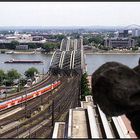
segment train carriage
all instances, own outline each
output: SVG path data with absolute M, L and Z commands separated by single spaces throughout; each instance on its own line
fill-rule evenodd
M 14 106 L 16 105 L 32 99 L 38 96 L 40 96 L 45 93 L 50 91 L 59 86 L 61 83 L 60 81 L 55 81 L 55 82 L 44 87 L 36 91 L 29 93 L 25 95 L 20 96 L 10 100 L 0 103 L 0 111 L 1 111 Z

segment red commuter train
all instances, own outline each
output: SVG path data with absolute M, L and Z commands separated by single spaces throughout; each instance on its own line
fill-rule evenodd
M 55 82 L 46 86 L 42 88 L 37 90 L 38 91 L 34 91 L 30 93 L 25 94 L 27 95 L 22 95 L 18 97 L 5 101 L 0 103 L 0 111 L 1 111 L 14 106 L 16 105 L 32 99 L 43 94 L 52 90 L 60 85 L 62 83 L 59 81 L 55 81 Z

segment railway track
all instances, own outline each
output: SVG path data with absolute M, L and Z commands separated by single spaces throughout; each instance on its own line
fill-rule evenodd
M 59 88 L 62 90 L 64 88 Z M 22 115 L 21 119 L 23 117 Z M 64 81 L 64 83 L 65 83 L 65 82 Z M 53 93 L 53 95 L 54 95 L 54 94 Z M 14 121 L 15 121 L 15 120 L 14 119 Z M 9 133 L 9 132 L 8 131 L 8 133 Z M 6 133 L 5 132 L 5 134 L 6 134 Z
M 39 89 L 43 86 L 44 86 L 48 85 L 52 83 L 56 80 L 60 80 L 59 79 L 61 80 L 61 78 L 55 77 L 54 76 L 51 80 L 47 81 L 47 83 L 41 85 L 41 87 L 37 87 L 37 89 Z M 0 115 L 1 115 L 14 109 L 15 109 L 15 108 L 20 106 L 20 104 L 17 105 L 6 109 L 7 110 L 0 111 Z M 16 97 L 20 96 L 25 95 L 29 92 L 27 91 L 21 95 L 19 95 Z M 36 90 L 34 88 L 31 90 Z M 13 96 L 12 99 L 14 98 Z M 10 100 L 9 98 L 8 100 Z
M 21 91 L 13 94 L 8 97 L 7 96 L 4 100 L 3 98 L 3 101 L 9 100 L 13 98 L 20 96 L 18 95 L 23 95 L 27 92 L 31 92 L 43 87 L 49 84 L 50 82 L 51 84 L 54 80 L 55 82 L 56 76 L 54 76 L 50 75 L 52 76 L 48 75 L 44 78 L 44 80 L 32 86 L 31 87 Z
M 57 121 L 66 121 L 66 117 L 68 113 L 68 111 L 69 109 L 77 106 L 77 104 L 75 104 L 75 96 L 77 96 L 77 89 L 80 90 L 77 88 L 77 84 L 75 83 L 76 81 L 73 83 L 76 85 L 71 86 L 74 88 L 69 88 L 71 89 L 67 90 L 67 95 L 65 95 L 65 99 L 64 97 L 59 104 L 58 103 L 56 107 L 55 105 L 55 109 L 54 111 L 55 115 L 54 118 L 54 122 Z M 45 128 L 48 128 L 47 126 L 52 126 L 51 125 L 52 122 L 50 120 L 45 127 L 45 125 L 41 128 L 40 129 L 37 133 L 31 134 L 31 131 L 30 134 L 30 138 L 35 138 L 33 137 L 40 138 L 51 138 L 52 132 L 53 131 L 49 132 L 51 131 L 47 129 Z M 44 136 L 39 135 L 42 134 L 43 134 L 44 130 L 44 128 L 46 129 Z M 66 116 L 64 118 L 60 118 L 64 115 Z M 57 101 L 55 99 L 55 103 L 56 102 L 58 102 L 58 98 Z M 63 101 L 63 106 L 62 104 Z M 61 106 L 61 110 L 60 108 Z M 60 102 L 60 99 L 59 100 Z M 52 110 L 51 111 L 52 113 Z M 49 128 L 50 129 L 50 127 Z
M 44 103 L 50 95 L 51 93 L 52 92 L 47 92 L 49 93 L 46 93 L 41 96 L 34 98 L 33 99 L 18 105 L 15 107 L 13 108 L 15 109 L 20 107 L 24 107 L 24 109 L 8 117 L 6 117 L 1 120 L 1 116 L 0 119 L 0 126 L 5 125 L 12 122 L 13 121 L 17 120 L 21 118 L 26 117 L 24 116 L 29 113 L 25 113 L 30 111 L 31 113 L 38 109 L 38 106 L 42 104 L 44 104 Z M 5 114 L 6 113 L 4 110 L 4 113 L 0 115 L 0 116 Z M 10 110 L 7 110 L 7 114 L 9 111 Z M 65 82 L 65 77 L 64 80 Z M 63 80 L 62 81 L 63 83 Z
M 63 101 L 63 104 L 66 100 L 66 97 L 67 97 L 67 101 L 69 98 L 69 96 L 71 92 L 72 88 L 70 86 L 69 91 L 68 94 L 69 92 L 68 96 L 63 96 L 65 95 L 63 95 L 64 92 L 68 93 L 65 91 L 68 91 L 65 87 L 64 90 L 61 86 L 60 91 L 61 89 L 61 94 L 58 95 L 61 95 L 61 99 L 60 96 L 57 95 L 57 98 L 54 99 L 56 100 L 55 103 L 56 103 L 54 107 L 54 111 L 57 112 L 61 111 L 60 110 L 60 107 Z M 8 131 L 8 132 L 2 135 L 0 135 L 0 137 L 5 137 L 3 138 L 8 137 L 6 138 L 10 137 L 16 137 L 16 131 L 17 129 L 16 128 L 11 131 L 13 132 Z M 18 132 L 22 133 L 26 130 L 22 131 L 21 130 L 21 129 L 23 125 L 22 123 L 22 126 L 19 126 L 20 129 L 18 129 Z M 44 115 L 43 114 L 41 115 L 40 113 L 39 118 L 43 117 L 42 118 L 42 119 L 39 120 L 42 121 L 43 121 L 44 117 L 43 118 Z M 49 109 L 44 112 L 47 112 L 47 116 L 49 111 L 50 112 L 51 112 L 51 108 L 49 107 L 48 106 Z M 31 118 L 31 120 L 29 120 L 30 122 L 34 120 L 37 120 L 38 116 L 37 118 Z M 70 99 L 69 104 L 71 104 L 71 100 Z M 30 124 L 28 122 L 25 124 Z M 49 113 L 50 115 L 53 113 Z M 32 128 L 28 128 L 29 130 Z M 59 116 L 58 114 L 57 118 Z M 62 111 L 62 106 L 61 109 Z M 6 135 L 8 136 L 3 136 Z M 59 90 L 58 92 L 60 92 Z M 66 106 L 65 104 L 64 106 Z M 37 123 L 36 125 L 38 125 Z M 15 136 L 13 135 L 15 134 Z M 68 108 L 67 109 L 68 111 Z
M 68 110 L 71 108 L 77 107 L 78 103 L 78 94 L 79 90 L 78 86 L 79 82 L 77 77 L 73 78 L 64 78 L 62 83 L 63 83 L 60 87 L 52 92 L 50 92 L 34 99 L 27 104 L 26 109 L 25 108 L 22 110 L 13 115 L 6 118 L 1 121 L 0 120 L 0 125 L 6 125 L 11 123 L 14 122 L 16 123 L 15 127 L 12 128 L 6 131 L 3 131 L 3 133 L 0 133 L 0 137 L 3 138 L 51 138 L 53 127 L 53 123 L 57 121 L 66 121 L 66 117 L 68 113 Z M 99 134 L 99 138 L 124 138 L 125 132 L 122 131 L 125 131 L 121 129 L 121 124 L 120 126 L 117 124 L 119 120 L 111 118 L 107 118 L 107 117 L 103 115 L 98 105 L 95 105 L 95 116 L 97 127 Z M 33 115 L 34 111 L 37 111 L 41 105 L 45 108 L 44 109 L 35 115 Z M 25 117 L 28 113 L 31 117 L 23 121 L 19 121 L 21 119 L 27 117 Z M 20 107 L 25 107 L 25 103 Z M 53 100 L 53 104 L 52 106 L 52 102 Z M 16 116 L 15 118 L 13 117 Z M 18 121 L 20 122 L 19 124 Z M 90 136 L 91 138 L 91 133 Z

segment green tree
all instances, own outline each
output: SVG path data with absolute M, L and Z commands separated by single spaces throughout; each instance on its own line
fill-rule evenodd
M 8 73 L 5 74 L 5 78 L 3 82 L 6 86 L 11 86 L 13 84 L 14 80 L 19 79 L 21 76 L 21 74 L 16 71 L 18 70 L 12 69 L 6 72 Z
M 24 86 L 27 82 L 27 80 L 23 78 L 21 78 L 19 82 L 20 82 L 21 86 Z
M 99 35 L 92 37 L 88 39 L 89 43 L 94 42 L 96 44 L 102 44 L 103 42 L 103 37 Z
M 85 96 L 90 95 L 90 91 L 88 85 L 89 83 L 88 82 L 87 75 L 88 77 L 87 73 L 85 73 L 82 75 L 81 82 L 81 100 L 84 100 L 85 98 Z
M 59 43 L 51 42 L 48 42 L 44 43 L 44 44 L 42 48 L 47 52 L 49 52 L 54 51 L 54 50 L 59 48 L 60 44 Z
M 137 45 L 136 47 L 132 47 L 132 51 L 134 51 L 138 50 L 138 49 Z
M 11 79 L 5 79 L 4 81 L 4 85 L 7 86 L 11 86 L 13 84 L 13 80 Z
M 18 85 L 17 92 L 18 92 L 23 89 L 25 84 L 27 83 L 27 79 L 23 78 L 20 78 Z
M 16 71 L 18 70 L 12 69 L 8 71 L 6 76 L 8 80 L 9 79 L 12 80 L 19 79 L 21 76 L 21 74 Z
M 83 45 L 88 45 L 89 44 L 89 40 L 86 38 L 84 38 L 83 41 Z
M 136 42 L 136 44 L 139 48 L 140 46 L 140 37 L 132 37 L 132 40 L 133 38 Z
M 3 85 L 3 82 L 5 78 L 5 74 L 3 70 L 0 70 L 0 85 Z
M 57 40 L 60 41 L 67 36 L 63 35 L 56 35 Z
M 137 39 L 137 44 L 140 48 L 140 37 L 138 38 Z
M 38 46 L 34 43 L 29 43 L 28 45 L 29 49 L 36 49 L 37 47 Z
M 71 37 L 74 38 L 78 38 L 76 39 L 80 38 L 80 34 L 76 32 L 72 32 L 74 33 L 71 33 Z
M 33 67 L 30 68 L 26 71 L 25 71 L 24 75 L 28 78 L 34 79 L 32 78 L 34 78 L 34 74 L 37 73 L 39 73 L 37 69 Z
M 19 46 L 19 42 L 17 41 L 11 41 L 10 45 L 10 49 L 15 49 L 18 44 Z

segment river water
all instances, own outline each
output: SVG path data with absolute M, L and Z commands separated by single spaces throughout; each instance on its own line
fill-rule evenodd
M 22 74 L 24 74 L 24 73 L 28 68 L 33 67 L 37 68 L 40 73 L 46 73 L 48 70 L 50 65 L 51 57 L 53 55 L 45 54 L 0 54 L 0 69 L 3 69 L 5 71 L 12 69 L 12 68 L 15 69 Z M 98 68 L 103 64 L 106 62 L 113 61 L 119 62 L 128 66 L 132 68 L 136 66 L 137 66 L 140 55 L 138 54 L 103 54 L 88 54 L 86 55 L 85 56 L 85 61 L 87 65 L 88 74 L 90 74 L 90 75 Z M 39 60 L 43 61 L 43 64 L 5 64 L 4 62 L 11 59 L 20 60 Z
M 4 70 L 5 71 L 12 69 L 12 68 L 15 69 L 23 75 L 26 70 L 32 67 L 33 67 L 37 68 L 40 73 L 46 73 L 48 70 L 50 65 L 51 57 L 53 55 L 39 54 L 0 54 L 0 69 Z M 7 61 L 12 59 L 19 60 L 40 60 L 44 62 L 42 63 L 31 63 L 33 64 L 29 63 L 23 64 L 21 63 L 17 64 L 11 63 L 13 64 L 9 63 L 5 63 L 3 62 Z
M 103 64 L 107 62 L 116 61 L 114 62 L 119 62 L 130 67 L 131 68 L 132 68 L 138 65 L 138 61 L 140 56 L 139 54 L 87 54 L 85 57 L 85 62 L 86 60 L 88 74 L 90 75 Z

